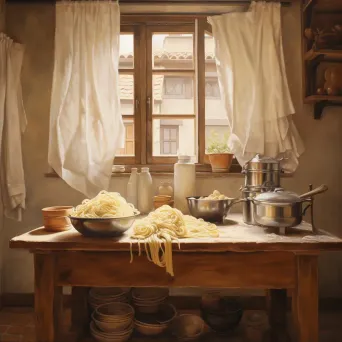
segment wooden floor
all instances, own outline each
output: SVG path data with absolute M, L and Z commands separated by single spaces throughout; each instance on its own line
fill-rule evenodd
M 35 342 L 34 321 L 33 308 L 5 308 L 0 311 L 0 342 Z M 320 342 L 342 342 L 342 307 L 340 312 L 325 312 L 320 314 Z M 241 335 L 227 339 L 227 337 L 220 337 L 209 334 L 200 341 L 203 342 L 225 342 L 229 339 L 229 342 L 245 342 L 241 336 Z M 64 329 L 67 330 L 70 325 L 70 311 L 66 310 L 65 314 Z M 174 342 L 174 339 L 160 338 L 154 338 L 152 342 Z M 139 341 L 150 342 L 150 339 L 139 339 Z M 91 339 L 87 339 L 83 342 L 94 341 Z M 134 342 L 136 338 L 131 341 Z

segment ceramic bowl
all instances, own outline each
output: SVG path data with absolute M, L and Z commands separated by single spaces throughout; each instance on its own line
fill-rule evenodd
M 155 336 L 160 334 L 167 330 L 168 326 L 177 315 L 176 309 L 170 304 L 163 304 L 160 305 L 157 313 L 149 314 L 137 313 L 134 321 L 136 330 L 142 335 L 151 336 Z
M 180 341 L 191 341 L 199 339 L 202 335 L 204 330 L 204 322 L 199 316 L 190 314 L 184 314 L 175 318 L 172 323 L 170 327 L 172 334 Z
M 90 322 L 90 330 L 91 334 L 97 341 L 104 342 L 124 342 L 128 340 L 131 336 L 133 331 L 134 325 L 132 324 L 129 330 L 123 332 L 117 333 L 105 333 L 101 331 L 101 330 L 97 328 L 94 322 Z
M 123 318 L 125 319 L 114 321 L 104 321 L 98 320 L 95 311 L 92 315 L 92 319 L 95 324 L 99 330 L 106 333 L 121 332 L 123 332 L 127 330 L 131 327 L 133 321 L 133 317 Z
M 227 333 L 232 331 L 237 328 L 241 320 L 243 314 L 243 310 L 240 304 L 236 300 L 232 299 L 225 298 L 221 298 L 218 307 L 213 309 L 201 307 L 201 313 L 204 320 L 210 328 L 219 333 Z
M 98 307 L 95 311 L 94 315 L 97 320 L 104 322 L 114 322 L 121 321 L 125 320 L 129 318 L 133 318 L 134 314 L 134 310 L 133 307 L 125 303 L 115 302 L 113 303 L 105 304 Z

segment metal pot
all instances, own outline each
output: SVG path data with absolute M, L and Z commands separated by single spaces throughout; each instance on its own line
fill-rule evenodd
M 242 173 L 246 174 L 245 175 L 245 186 L 252 188 L 259 187 L 268 188 L 270 191 L 277 187 L 280 187 L 280 176 L 281 170 L 280 165 L 280 161 L 272 158 L 261 157 L 258 155 L 255 157 L 245 164 Z
M 254 218 L 254 205 L 252 201 L 255 197 L 263 192 L 260 188 L 257 192 L 256 190 L 251 191 L 247 188 L 245 188 L 241 190 L 242 194 L 242 198 L 244 199 L 243 206 L 243 222 L 249 225 L 253 225 L 257 223 L 255 221 Z
M 327 185 L 321 185 L 321 186 L 313 190 L 299 196 L 292 192 L 285 191 L 282 189 L 277 189 L 272 192 L 265 192 L 258 195 L 254 198 L 248 198 L 253 203 L 254 207 L 253 217 L 256 224 L 268 227 L 280 227 L 278 228 L 292 227 L 298 225 L 302 222 L 302 218 L 306 210 L 310 205 L 303 210 L 302 206 L 303 202 L 311 202 L 313 196 L 324 192 L 328 190 Z

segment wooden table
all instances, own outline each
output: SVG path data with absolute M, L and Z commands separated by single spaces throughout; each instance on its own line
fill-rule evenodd
M 295 326 L 299 342 L 318 342 L 318 275 L 317 262 L 320 252 L 342 250 L 342 240 L 325 232 L 312 236 L 310 224 L 303 223 L 295 230 L 291 230 L 287 236 L 280 236 L 265 228 L 243 225 L 241 215 L 232 215 L 228 225 L 220 226 L 220 238 L 190 239 L 181 240 L 180 249 L 174 244 L 173 255 L 175 277 L 171 278 L 164 270 L 147 261 L 146 255 L 138 256 L 136 243 L 133 245 L 134 259 L 130 265 L 130 243 L 129 232 L 121 238 L 113 239 L 85 238 L 74 230 L 58 233 L 48 233 L 41 227 L 10 240 L 10 247 L 30 250 L 34 255 L 35 277 L 35 301 L 37 342 L 56 342 L 59 338 L 59 321 L 62 299 L 62 286 L 73 286 L 73 308 L 72 319 L 74 328 L 82 332 L 88 324 L 87 299 L 87 288 L 94 286 L 157 286 L 180 287 L 200 287 L 268 289 L 270 296 L 270 322 L 274 331 L 285 329 L 286 289 L 292 289 L 292 308 Z

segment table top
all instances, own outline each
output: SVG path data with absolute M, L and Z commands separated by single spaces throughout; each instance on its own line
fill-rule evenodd
M 295 228 L 288 229 L 286 235 L 278 235 L 278 229 L 274 230 L 257 226 L 250 226 L 243 223 L 242 214 L 231 214 L 228 221 L 223 225 L 218 226 L 220 232 L 220 236 L 216 238 L 192 238 L 180 239 L 180 249 L 176 243 L 174 243 L 174 252 L 240 252 L 275 251 L 312 252 L 342 250 L 342 239 L 332 235 L 324 231 L 320 231 L 315 236 L 312 232 L 312 226 L 308 223 L 304 222 Z M 10 248 L 28 249 L 34 251 L 63 251 L 67 250 L 72 251 L 130 251 L 131 245 L 133 250 L 138 250 L 138 241 L 130 238 L 131 230 L 128 230 L 123 236 L 116 238 L 96 238 L 84 237 L 74 229 L 63 232 L 54 233 L 48 232 L 42 227 L 36 229 L 14 238 L 10 242 Z

